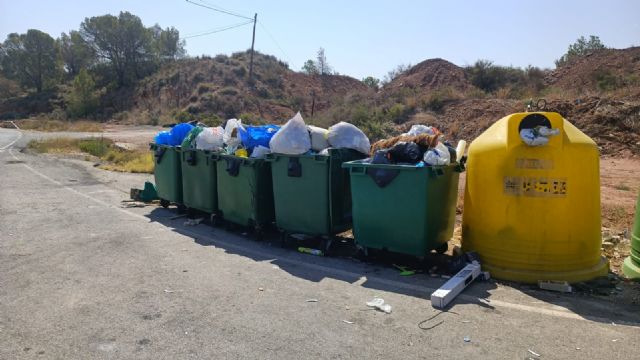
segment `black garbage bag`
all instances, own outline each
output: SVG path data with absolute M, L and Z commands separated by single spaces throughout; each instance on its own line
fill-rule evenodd
M 383 188 L 393 181 L 397 176 L 399 174 L 399 170 L 395 169 L 373 168 L 367 168 L 366 172 L 380 188 Z M 389 150 L 377 150 L 371 160 L 371 164 L 393 164 L 389 159 Z
M 416 143 L 412 142 L 397 142 L 393 147 L 389 149 L 389 155 L 392 161 L 398 163 L 406 163 L 415 164 L 423 159 L 424 151 Z

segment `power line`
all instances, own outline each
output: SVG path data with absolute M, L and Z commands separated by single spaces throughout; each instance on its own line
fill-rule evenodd
M 258 23 L 265 32 L 271 39 L 282 53 L 287 61 L 289 64 L 290 62 L 290 60 L 288 56 L 276 40 L 266 28 L 262 23 L 262 21 Z
M 225 10 L 221 8 L 217 7 L 210 6 L 188 0 L 186 0 L 188 3 L 215 11 L 227 14 L 233 16 L 253 21 L 253 18 L 248 17 Z
M 232 11 L 228 9 L 222 7 L 218 5 L 214 4 L 209 1 L 201 0 L 197 0 L 198 2 L 203 3 L 210 6 L 215 8 L 221 10 L 231 13 L 237 16 L 242 16 L 251 18 L 250 17 L 250 15 L 243 14 L 238 12 Z
M 207 30 L 206 32 L 188 36 L 183 37 L 182 39 L 187 39 L 202 36 L 208 35 L 239 27 L 245 25 L 252 23 L 253 23 L 253 19 L 249 21 L 224 27 L 215 29 L 213 30 Z

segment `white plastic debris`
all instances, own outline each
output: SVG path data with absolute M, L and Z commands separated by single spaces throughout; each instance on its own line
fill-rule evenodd
M 403 134 L 403 135 L 414 136 L 424 134 L 433 135 L 437 134 L 433 127 L 425 125 L 419 124 L 417 124 L 412 126 L 408 132 Z
M 445 165 L 449 165 L 450 161 L 450 154 L 448 149 L 445 145 L 440 142 L 439 141 L 435 148 L 429 150 L 425 152 L 423 159 L 424 163 L 432 166 Z
M 465 140 L 460 140 L 457 145 L 456 150 L 456 162 L 458 162 L 459 163 L 464 155 L 464 154 L 467 144 Z
M 481 274 L 481 265 L 474 261 L 473 263 L 469 263 L 453 277 L 450 279 L 438 289 L 431 294 L 431 298 L 432 306 L 438 308 L 444 308 L 459 294 Z
M 187 219 L 184 223 L 185 226 L 195 226 L 199 224 L 205 219 L 203 218 L 199 218 L 195 219 Z
M 196 149 L 205 150 L 217 150 L 222 148 L 224 144 L 224 129 L 220 126 L 216 127 L 206 127 L 196 136 L 195 143 Z
M 382 298 L 375 297 L 370 301 L 366 303 L 367 306 L 375 308 L 386 313 L 391 313 L 392 309 L 391 305 L 390 304 L 386 304 Z
M 330 146 L 336 148 L 349 148 L 360 152 L 364 154 L 368 154 L 370 150 L 370 142 L 367 136 L 357 127 L 347 122 L 340 122 L 330 127 L 327 139 Z
M 530 349 L 528 349 L 528 352 L 532 355 L 536 357 L 540 357 L 541 355 L 537 353 Z
M 520 137 L 527 145 L 532 146 L 542 146 L 547 144 L 549 140 L 549 137 L 559 135 L 560 133 L 559 129 L 551 129 L 545 126 L 538 126 L 534 128 L 521 129 L 520 133 Z
M 299 155 L 305 153 L 311 149 L 311 137 L 302 117 L 299 112 L 295 116 L 286 123 L 271 139 L 269 145 L 270 148 L 273 153 L 277 153 L 291 155 Z
M 329 147 L 329 144 L 327 140 L 329 130 L 326 129 L 310 125 L 308 127 L 311 139 L 311 149 L 315 151 L 319 152 Z
M 257 145 L 253 150 L 250 156 L 252 158 L 260 158 L 258 159 L 264 158 L 267 154 L 272 153 L 270 149 L 264 146 L 260 145 Z
M 354 324 L 354 322 L 346 320 L 343 320 L 341 321 L 347 324 Z
M 568 282 L 564 281 L 547 281 L 539 280 L 538 283 L 539 288 L 541 289 L 559 292 L 570 293 L 572 292 L 572 288 L 570 284 Z
M 240 137 L 237 128 L 242 127 L 242 123 L 240 119 L 234 119 L 228 119 L 224 129 L 223 140 L 228 147 L 234 151 L 241 143 Z

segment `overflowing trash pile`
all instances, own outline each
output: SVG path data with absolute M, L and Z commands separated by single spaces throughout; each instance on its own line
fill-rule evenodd
M 267 154 L 272 153 L 291 155 L 328 155 L 329 148 L 346 148 L 355 150 L 367 155 L 370 150 L 370 142 L 366 135 L 357 127 L 349 123 L 341 122 L 326 129 L 306 124 L 298 112 L 294 117 L 289 120 L 282 126 L 270 124 L 266 125 L 244 125 L 241 119 L 227 119 L 225 126 L 207 127 L 201 124 L 182 123 L 175 126 L 169 131 L 162 131 L 155 136 L 155 143 L 159 145 L 179 146 L 183 149 L 194 149 L 214 151 L 241 157 L 264 158 Z
M 371 164 L 389 164 L 412 165 L 417 167 L 432 166 L 443 166 L 460 161 L 464 153 L 466 142 L 462 139 L 458 144 L 458 146 L 454 149 L 449 142 L 443 140 L 443 135 L 437 128 L 424 125 L 413 125 L 408 132 L 398 136 L 381 140 L 373 144 L 370 151 L 371 159 Z

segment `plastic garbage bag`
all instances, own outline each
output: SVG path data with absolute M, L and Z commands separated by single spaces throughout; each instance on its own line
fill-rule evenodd
M 423 152 L 417 144 L 413 142 L 398 142 L 389 150 L 389 154 L 392 161 L 399 163 L 409 163 L 414 164 L 422 160 L 423 156 Z
M 328 135 L 328 130 L 318 127 L 310 125 L 308 127 L 311 139 L 311 146 L 312 150 L 319 152 L 329 147 L 329 144 L 327 139 Z
M 155 136 L 154 141 L 157 145 L 170 145 L 171 141 L 171 133 L 168 131 L 161 131 Z
M 408 132 L 403 134 L 403 135 L 414 136 L 422 134 L 435 135 L 440 132 L 438 130 L 430 126 L 418 124 L 412 126 Z
M 267 154 L 271 153 L 271 150 L 267 147 L 261 145 L 257 145 L 253 150 L 250 157 L 253 158 L 264 158 Z
M 203 128 L 195 125 L 183 140 L 181 144 L 182 149 L 187 149 L 195 147 L 195 140 L 198 135 L 202 132 Z
M 449 149 L 445 145 L 440 142 L 438 142 L 437 146 L 433 149 L 431 149 L 425 152 L 423 160 L 427 165 L 434 166 L 449 165 L 451 157 Z
M 537 126 L 539 127 L 522 129 L 520 132 L 520 137 L 527 145 L 532 146 L 542 146 L 547 144 L 549 140 L 549 137 L 559 135 L 560 132 L 559 129 L 551 129 L 545 126 Z
M 286 123 L 271 139 L 269 145 L 270 148 L 273 153 L 277 153 L 291 155 L 298 155 L 306 153 L 311 147 L 311 139 L 307 128 L 299 111 L 295 116 Z
M 224 130 L 221 126 L 216 127 L 206 127 L 200 132 L 196 138 L 195 143 L 196 149 L 205 150 L 218 150 L 222 148 L 224 144 L 223 138 Z
M 329 127 L 327 139 L 330 145 L 335 148 L 348 148 L 359 151 L 364 154 L 368 154 L 370 150 L 370 142 L 367 136 L 357 127 L 347 122 L 341 122 Z
M 224 129 L 223 139 L 224 143 L 230 148 L 234 150 L 239 146 L 241 142 L 237 128 L 238 129 L 243 127 L 241 120 L 237 119 L 228 119 Z
M 188 123 L 182 123 L 176 125 L 170 130 L 171 136 L 171 144 L 169 145 L 175 146 L 179 146 L 185 138 L 194 127 L 194 126 Z
M 249 126 L 239 127 L 238 131 L 242 145 L 248 150 L 251 151 L 257 146 L 269 147 L 269 143 L 271 139 L 280 129 L 280 127 L 276 125 L 264 125 L 260 126 Z

